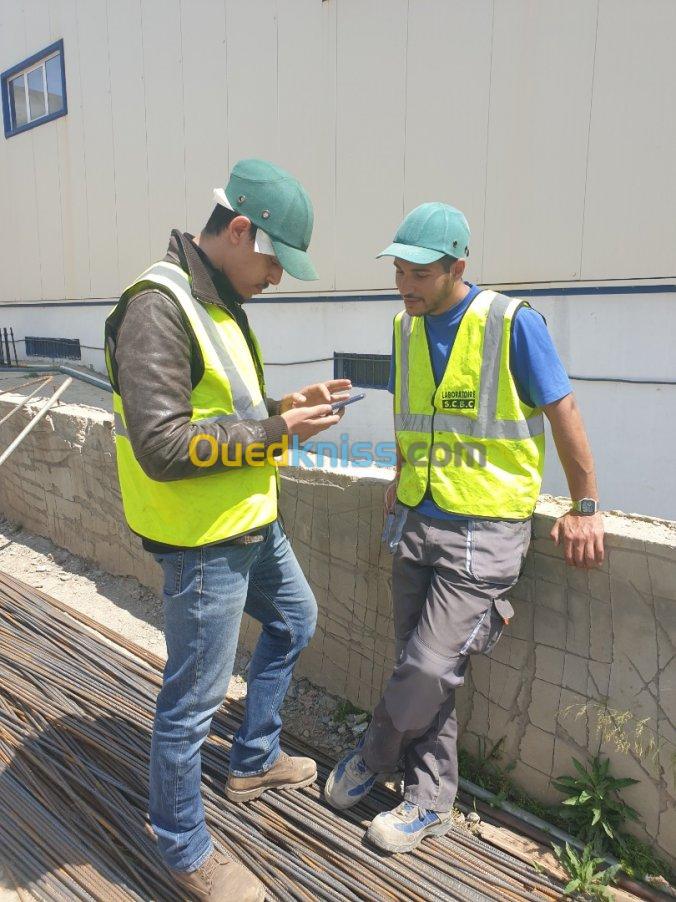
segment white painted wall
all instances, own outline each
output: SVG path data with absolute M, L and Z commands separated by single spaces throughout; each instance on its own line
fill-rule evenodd
M 102 321 L 124 285 L 164 251 L 171 226 L 198 231 L 212 207 L 211 188 L 224 183 L 231 165 L 244 155 L 269 156 L 300 176 L 313 198 L 316 214 L 312 253 L 322 278 L 312 285 L 285 278 L 276 293 L 333 298 L 315 303 L 252 304 L 250 310 L 269 361 L 331 357 L 334 351 L 388 353 L 395 301 L 344 302 L 334 293 L 392 291 L 391 267 L 374 256 L 390 239 L 405 211 L 432 198 L 454 203 L 466 212 L 473 230 L 469 277 L 483 284 L 520 287 L 535 284 L 630 286 L 645 280 L 675 282 L 676 107 L 673 103 L 676 63 L 670 40 L 676 29 L 676 2 L 660 0 L 374 0 L 0 0 L 0 72 L 59 38 L 64 38 L 69 115 L 0 143 L 0 326 L 13 326 L 15 334 L 80 338 L 82 345 L 102 346 Z M 575 383 L 597 456 L 605 505 L 676 518 L 676 475 L 668 453 L 674 438 L 674 388 L 603 383 Z M 673 380 L 674 294 L 618 295 L 538 299 L 569 369 L 576 374 Z M 390 401 L 385 392 L 371 390 L 368 400 L 348 411 L 342 424 L 355 439 L 390 437 Z M 332 364 L 268 368 L 272 393 L 332 374 Z M 555 456 L 550 454 L 544 488 L 565 490 Z M 83 350 L 83 362 L 102 370 L 102 352 Z M 85 306 L 50 306 L 63 300 Z
M 1 0 L 0 5 L 0 72 L 59 38 L 64 40 L 69 115 L 0 142 L 0 243 L 7 263 L 0 270 L 0 302 L 112 297 L 165 248 L 171 226 L 199 230 L 212 206 L 211 187 L 224 184 L 231 165 L 244 155 L 268 156 L 300 175 L 317 208 L 313 251 L 322 280 L 310 286 L 285 279 L 279 291 L 362 291 L 387 287 L 375 257 L 408 209 L 432 198 L 454 203 L 465 211 L 473 229 L 472 260 L 475 277 L 492 284 L 674 277 L 676 173 L 672 150 L 676 142 L 676 110 L 671 91 L 676 75 L 670 37 L 676 30 L 676 2 L 665 0 L 427 0 Z

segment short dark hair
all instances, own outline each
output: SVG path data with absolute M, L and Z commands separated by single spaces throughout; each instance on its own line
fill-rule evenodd
M 237 211 L 231 210 L 220 204 L 216 204 L 206 224 L 202 230 L 204 234 L 216 236 L 221 234 L 239 214 Z M 256 226 L 252 223 L 250 224 L 251 238 L 255 238 L 256 232 Z
M 449 272 L 454 264 L 459 258 L 454 257 L 449 255 L 445 255 L 437 261 L 441 264 L 445 272 Z

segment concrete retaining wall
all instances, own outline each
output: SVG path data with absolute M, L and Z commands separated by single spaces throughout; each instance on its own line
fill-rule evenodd
M 458 704 L 463 743 L 474 752 L 503 738 L 503 762 L 516 761 L 513 777 L 531 793 L 547 801 L 559 798 L 548 781 L 571 769 L 571 755 L 583 758 L 599 748 L 598 724 L 607 710 L 619 712 L 614 736 L 601 740 L 601 749 L 611 757 L 614 773 L 641 781 L 622 794 L 642 815 L 636 832 L 674 861 L 676 857 L 676 654 L 676 523 L 612 514 L 607 516 L 607 558 L 602 568 L 588 573 L 568 568 L 548 536 L 553 519 L 565 509 L 564 503 L 543 497 L 534 520 L 534 539 L 523 576 L 512 595 L 517 617 L 490 657 L 475 659 Z M 389 474 L 370 470 L 354 475 L 325 471 L 294 470 L 284 476 L 282 511 L 296 554 L 316 593 L 321 612 L 316 637 L 302 658 L 297 672 L 366 709 L 375 705 L 390 671 L 394 644 L 390 600 L 390 558 L 380 544 L 383 486 Z M 143 583 L 159 589 L 160 570 L 124 525 L 115 469 L 111 414 L 79 405 L 59 405 L 0 470 L 0 513 L 115 574 L 135 576 Z M 0 447 L 4 448 L 28 420 L 24 411 L 0 428 Z M 251 648 L 258 633 L 254 624 L 246 623 L 242 640 Z M 0 419 L 19 397 L 0 396 Z

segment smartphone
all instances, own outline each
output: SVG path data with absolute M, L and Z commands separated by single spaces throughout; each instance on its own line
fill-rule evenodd
M 345 399 L 334 402 L 330 405 L 334 413 L 339 411 L 348 405 L 361 400 L 365 398 L 365 393 L 359 393 L 349 397 Z

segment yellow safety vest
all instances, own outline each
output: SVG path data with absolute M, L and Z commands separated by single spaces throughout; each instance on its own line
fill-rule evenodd
M 109 352 L 106 347 L 106 365 L 114 388 L 113 401 L 118 472 L 125 515 L 129 526 L 134 532 L 157 542 L 186 547 L 195 547 L 228 539 L 274 521 L 277 515 L 277 468 L 271 463 L 210 471 L 206 467 L 198 476 L 165 482 L 156 481 L 146 475 L 135 457 L 127 434 L 123 403 L 114 380 Z M 122 316 L 130 298 L 141 290 L 154 289 L 175 298 L 187 317 L 200 347 L 204 362 L 204 374 L 191 393 L 192 423 L 220 420 L 264 419 L 269 416 L 248 345 L 239 327 L 227 311 L 213 304 L 201 304 L 193 298 L 189 277 L 180 267 L 168 262 L 153 264 L 126 290 L 105 322 L 113 327 Z M 252 334 L 255 348 L 260 360 L 260 348 Z
M 540 491 L 544 462 L 544 428 L 542 410 L 525 405 L 520 399 L 509 365 L 511 324 L 516 310 L 526 302 L 485 290 L 480 292 L 463 315 L 442 381 L 436 386 L 423 317 L 411 317 L 403 310 L 394 319 L 396 374 L 394 401 L 396 439 L 404 459 L 396 495 L 403 504 L 413 507 L 421 502 L 429 489 L 432 499 L 442 510 L 472 517 L 520 520 L 531 517 Z

